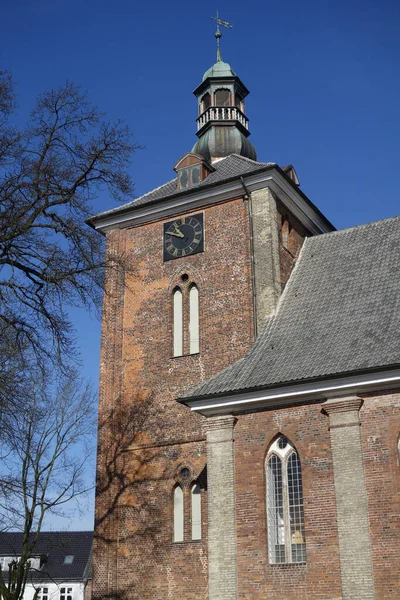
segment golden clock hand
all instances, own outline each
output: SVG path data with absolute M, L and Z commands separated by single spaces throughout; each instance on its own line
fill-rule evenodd
M 181 232 L 178 230 L 175 232 L 167 231 L 167 234 L 170 235 L 175 236 L 181 238 L 185 237 L 185 235 Z

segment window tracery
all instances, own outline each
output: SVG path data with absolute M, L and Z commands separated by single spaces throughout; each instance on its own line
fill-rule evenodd
M 287 438 L 281 435 L 272 444 L 266 457 L 267 509 L 268 539 L 269 560 L 271 564 L 282 563 L 292 563 L 305 562 L 306 556 L 301 463 L 297 451 Z

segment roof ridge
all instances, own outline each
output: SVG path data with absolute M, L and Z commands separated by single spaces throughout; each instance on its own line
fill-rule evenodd
M 227 158 L 234 157 L 247 162 L 257 165 L 268 166 L 276 164 L 278 163 L 273 162 L 264 162 L 256 161 L 247 157 L 240 155 L 236 153 L 232 153 L 232 154 L 224 158 L 229 159 Z
M 162 184 L 140 196 L 131 201 L 132 202 L 137 202 L 137 201 L 142 199 L 158 190 L 171 183 L 172 183 L 177 180 L 177 177 L 174 178 Z

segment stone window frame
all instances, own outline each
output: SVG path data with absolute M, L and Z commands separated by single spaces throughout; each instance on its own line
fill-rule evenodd
M 292 442 L 285 436 L 281 434 L 274 439 L 269 448 L 265 460 L 266 492 L 266 509 L 267 531 L 268 553 L 269 563 L 274 565 L 287 564 L 301 564 L 306 562 L 306 545 L 304 515 L 304 505 L 301 461 L 297 450 Z M 297 462 L 293 467 L 291 482 L 288 467 L 294 456 Z M 273 464 L 277 465 L 274 473 L 269 466 Z M 276 480 L 281 489 L 281 493 L 277 493 Z M 282 449 L 280 445 L 284 440 L 286 444 Z M 296 497 L 297 503 L 293 502 Z

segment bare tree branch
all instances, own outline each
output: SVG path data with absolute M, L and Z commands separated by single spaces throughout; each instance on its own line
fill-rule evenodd
M 103 242 L 100 236 L 83 222 L 94 212 L 92 204 L 100 190 L 106 190 L 115 198 L 125 200 L 131 198 L 133 186 L 127 170 L 132 153 L 139 147 L 132 142 L 130 130 L 122 122 L 108 123 L 101 112 L 92 105 L 79 87 L 70 83 L 59 89 L 44 93 L 38 100 L 24 131 L 16 131 L 7 125 L 7 120 L 15 106 L 12 81 L 8 74 L 0 72 L 0 329 L 13 329 L 21 345 L 28 345 L 35 354 L 38 362 L 61 362 L 75 353 L 73 330 L 67 315 L 66 306 L 99 306 L 102 292 L 102 276 L 104 264 Z
M 39 371 L 25 374 L 26 395 L 23 410 L 4 409 L 0 425 L 5 432 L 0 453 L 0 529 L 20 529 L 23 533 L 23 540 L 19 558 L 11 565 L 7 580 L 0 572 L 0 597 L 4 600 L 18 600 L 22 597 L 30 567 L 30 562 L 46 513 L 61 514 L 63 507 L 73 499 L 77 499 L 89 490 L 83 476 L 87 461 L 93 459 L 88 444 L 95 434 L 94 396 L 90 388 L 75 380 L 62 378 L 55 384 Z

